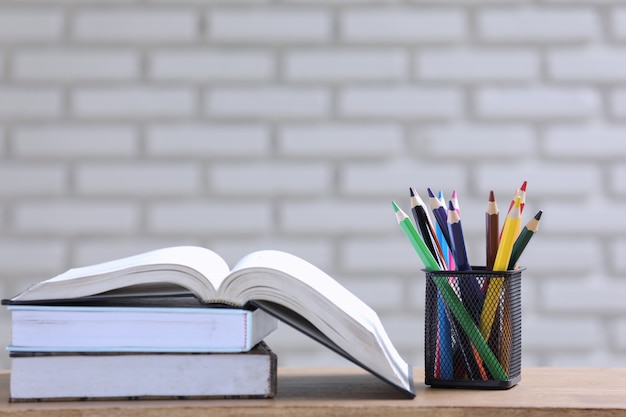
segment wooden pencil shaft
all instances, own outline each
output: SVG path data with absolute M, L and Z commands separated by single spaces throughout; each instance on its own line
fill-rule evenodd
M 499 244 L 499 213 L 493 190 L 491 190 L 489 196 L 485 217 L 486 243 L 486 261 L 485 265 L 487 270 L 492 270 Z
M 451 239 L 453 256 L 455 257 L 456 266 L 458 270 L 470 270 L 471 267 L 468 261 L 461 222 L 457 212 L 456 212 L 454 208 L 448 211 L 448 226 Z
M 524 227 L 520 233 L 513 246 L 511 255 L 508 266 L 508 269 L 513 269 L 517 263 L 527 245 L 538 229 L 539 223 L 542 213 L 541 209 Z
M 428 248 L 434 257 L 437 258 L 438 256 L 436 248 L 434 243 L 425 217 L 426 213 L 422 206 L 414 206 L 412 209 L 415 221 L 418 227 L 418 230 Z
M 499 244 L 499 213 L 493 214 L 485 213 L 486 229 L 486 270 L 493 270 L 493 267 Z
M 516 231 L 521 221 L 520 214 L 520 197 L 517 197 L 516 202 L 513 208 L 507 216 L 495 261 L 494 262 L 494 270 L 503 271 L 507 269 L 511 254 L 512 249 L 516 236 Z
M 434 209 L 433 208 L 433 213 L 438 224 L 441 229 L 443 236 L 447 243 L 448 247 L 452 248 L 451 239 L 448 228 L 447 223 L 447 215 L 443 206 L 440 206 Z

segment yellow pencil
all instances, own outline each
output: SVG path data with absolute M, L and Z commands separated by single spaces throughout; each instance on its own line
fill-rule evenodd
M 506 271 L 508 266 L 519 225 L 521 222 L 521 216 L 520 209 L 521 197 L 517 196 L 513 208 L 509 211 L 503 228 L 502 235 L 494 263 L 493 271 Z M 480 320 L 480 331 L 484 338 L 488 340 L 495 316 L 503 284 L 504 277 L 494 277 L 489 280 L 489 285 L 486 293 Z

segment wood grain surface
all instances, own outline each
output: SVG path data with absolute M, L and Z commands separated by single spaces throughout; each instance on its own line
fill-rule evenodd
M 576 369 L 554 368 L 523 368 L 521 383 L 509 390 L 497 391 L 454 389 L 433 389 L 423 384 L 423 369 L 415 369 L 416 398 L 408 400 L 393 388 L 358 368 L 279 368 L 277 397 L 273 399 L 251 400 L 163 400 L 46 402 L 34 403 L 9 403 L 9 371 L 0 371 L 0 416 L 41 417 L 75 416 L 106 417 L 121 416 L 156 417 L 241 416 L 355 416 L 434 416 L 443 417 L 478 416 L 482 417 L 501 416 L 626 416 L 626 368 L 596 368 Z

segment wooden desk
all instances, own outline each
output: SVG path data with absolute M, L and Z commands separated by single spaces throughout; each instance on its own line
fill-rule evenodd
M 626 416 L 626 369 L 595 369 L 528 368 L 523 370 L 521 383 L 507 391 L 492 391 L 433 389 L 423 385 L 423 369 L 415 370 L 416 398 L 411 400 L 399 398 L 396 390 L 358 368 L 334 369 L 312 368 L 308 369 L 279 369 L 278 395 L 275 399 L 258 400 L 103 401 L 28 403 L 8 403 L 9 375 L 6 371 L 0 373 L 0 416 L 43 417 L 72 416 L 109 417 L 120 416 L 159 417 L 237 416 L 294 416 L 303 417 L 319 415 L 364 417 L 369 416 L 478 416 L 483 417 L 500 416 L 611 416 Z

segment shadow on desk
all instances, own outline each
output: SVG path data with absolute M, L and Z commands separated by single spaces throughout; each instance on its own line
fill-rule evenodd
M 278 396 L 282 399 L 288 400 L 293 399 L 305 399 L 310 400 L 314 399 L 337 400 L 380 400 L 403 399 L 412 400 L 405 393 L 370 374 L 337 374 L 329 373 L 317 375 L 281 375 L 278 379 Z

